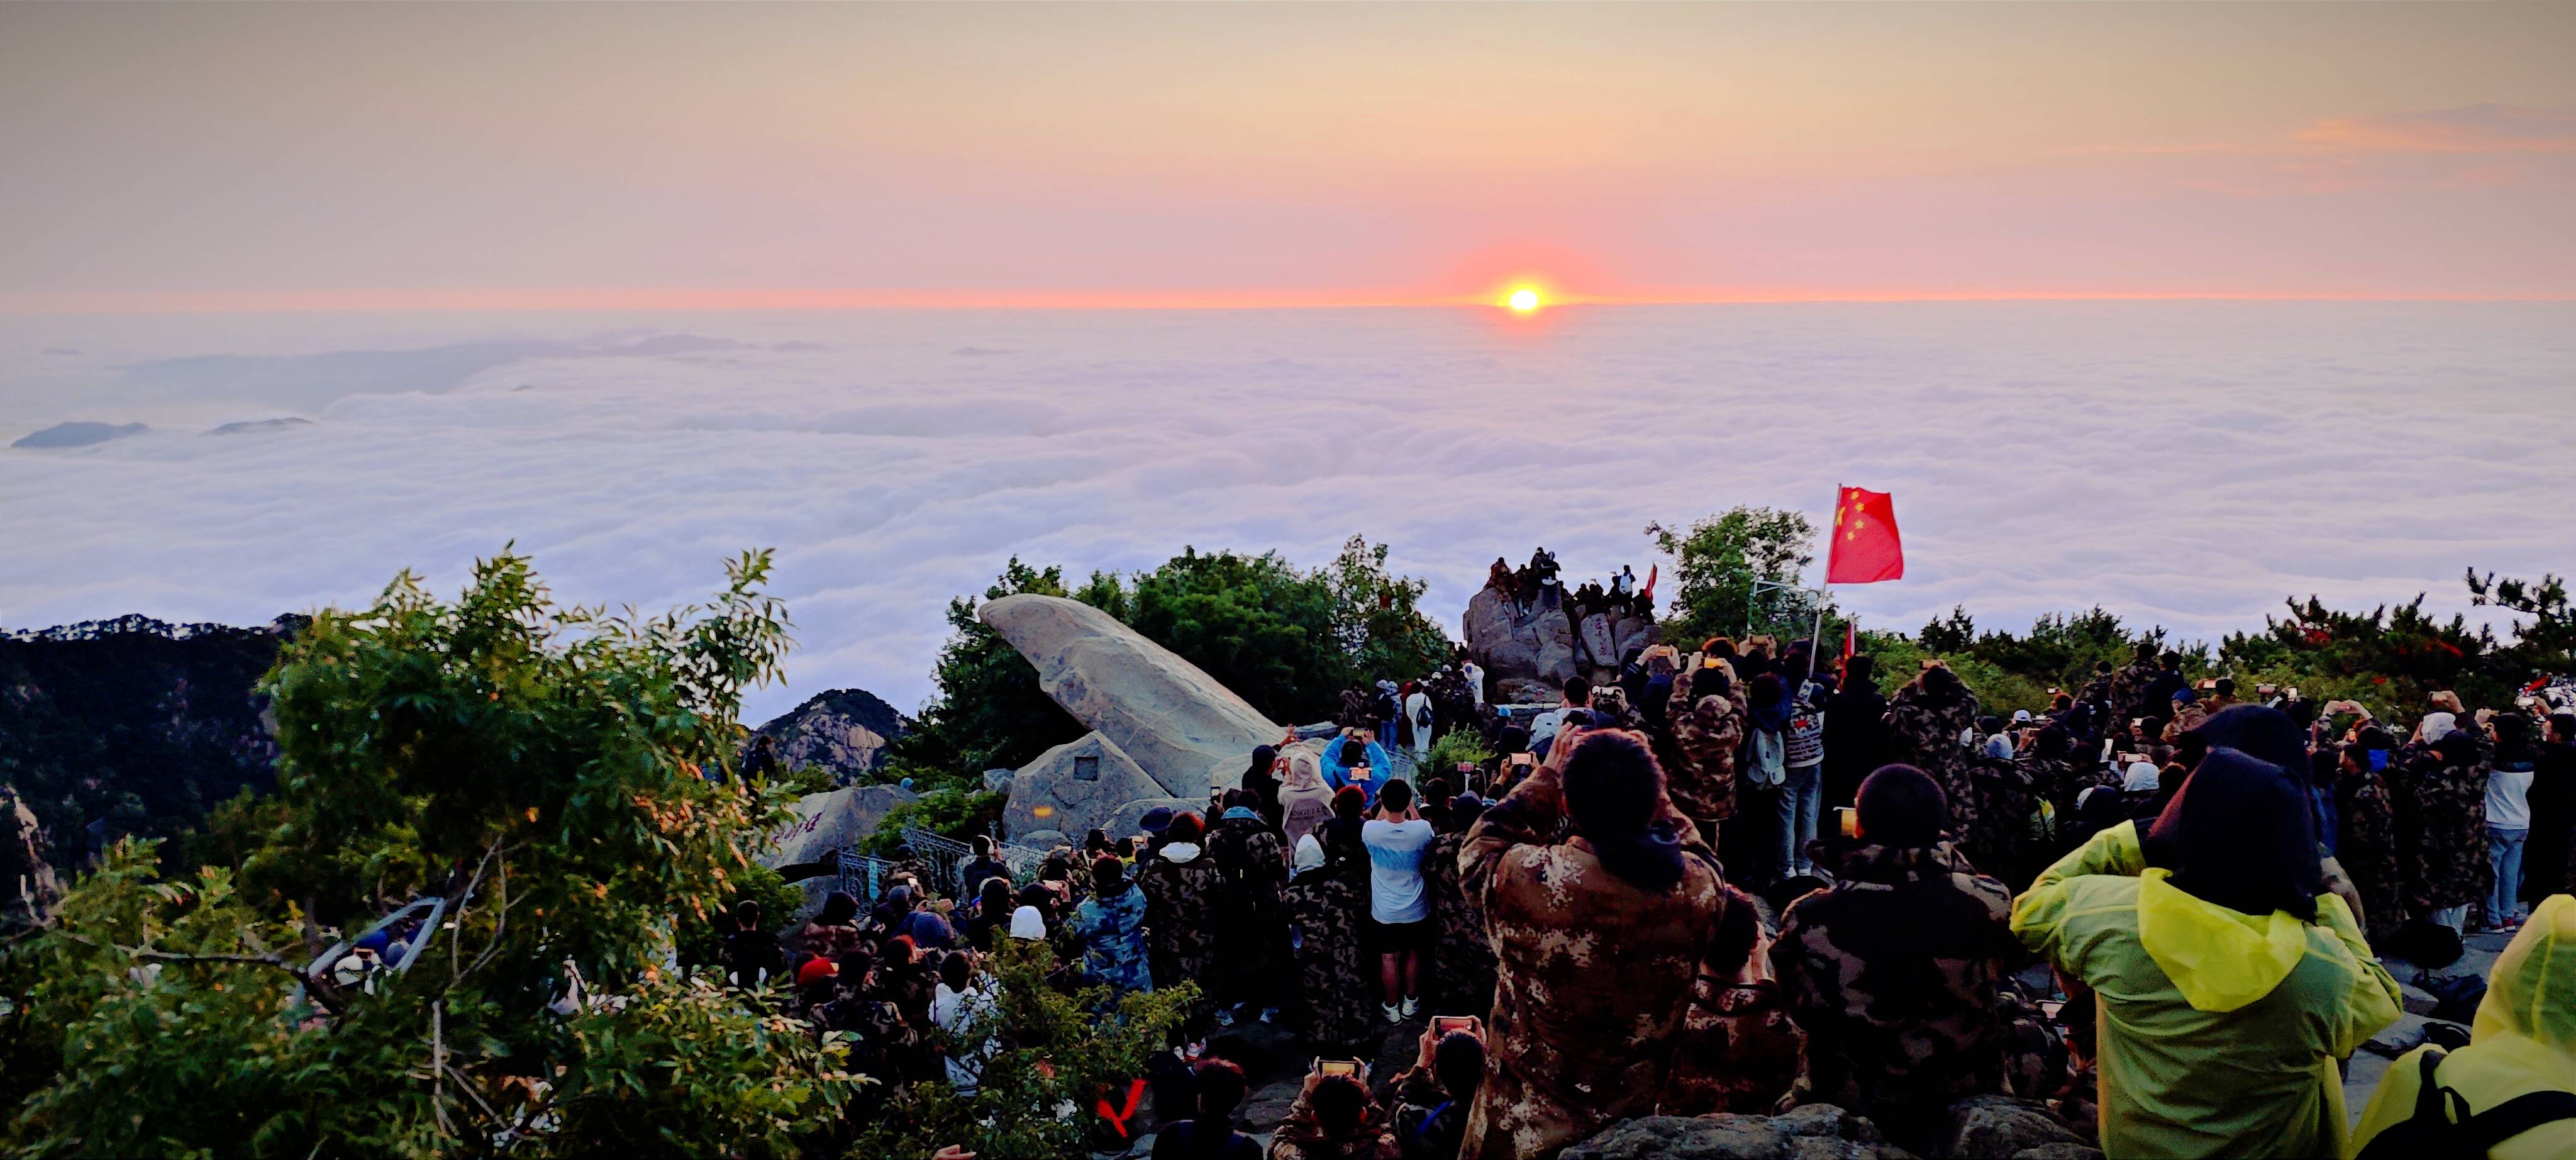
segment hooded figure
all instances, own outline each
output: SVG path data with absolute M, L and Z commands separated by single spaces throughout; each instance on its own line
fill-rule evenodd
M 1045 921 L 1038 908 L 1031 905 L 1022 905 L 1013 910 L 1008 931 L 1009 938 L 1028 941 L 1045 942 L 1047 937 Z
M 1290 936 L 1298 988 L 1308 1010 L 1308 1038 L 1337 1049 L 1357 1046 L 1382 1032 L 1374 1002 L 1377 982 L 1373 962 L 1364 967 L 1359 918 L 1368 908 L 1365 849 L 1356 841 L 1325 842 L 1317 833 L 1301 837 L 1294 858 L 1296 874 L 1280 893 L 1291 928 Z
M 1286 776 L 1279 793 L 1281 815 L 1280 822 L 1284 840 L 1293 846 L 1331 817 L 1331 802 L 1334 790 L 1323 778 L 1320 756 L 1313 748 L 1299 746 L 1288 751 Z
M 1954 672 L 1944 666 L 1927 669 L 1892 698 L 1885 719 L 1890 761 L 1910 765 L 1931 776 L 1942 789 L 1950 817 L 1950 833 L 1954 839 L 1965 839 L 1977 831 L 1978 807 L 1970 752 L 1958 739 L 1974 727 L 1978 717 L 1978 702 Z
M 1432 912 L 1436 940 L 1429 968 L 1430 1014 L 1484 1016 L 1491 1010 L 1497 964 L 1480 904 L 1463 891 L 1458 855 L 1470 830 L 1483 813 L 1482 801 L 1470 795 L 1458 795 L 1450 809 L 1452 827 L 1434 837 L 1424 853 L 1421 868 Z
M 1148 900 L 1149 958 L 1156 987 L 1166 989 L 1186 980 L 1200 983 L 1202 997 L 1191 1007 L 1195 1017 L 1213 1012 L 1213 1001 L 1204 990 L 1212 980 L 1216 957 L 1216 935 L 1224 893 L 1222 874 L 1214 858 L 1207 855 L 1200 844 L 1204 826 L 1198 814 L 1185 811 L 1174 818 L 1166 832 L 1166 842 L 1153 856 L 1141 858 L 1136 881 Z
M 1257 799 L 1253 808 L 1274 828 L 1280 825 L 1282 817 L 1280 797 L 1281 781 L 1276 769 L 1278 752 L 1274 746 L 1263 745 L 1255 748 L 1246 771 L 1240 781 L 1240 788 L 1251 791 Z
M 1701 826 L 1703 834 L 1713 833 L 1714 824 L 1735 816 L 1737 763 L 1744 742 L 1746 714 L 1744 704 L 1725 660 L 1703 653 L 1700 659 L 1675 678 L 1665 711 L 1674 743 L 1682 758 L 1670 775 L 1668 792 L 1675 806 Z
M 1662 775 L 1641 735 L 1605 731 L 1582 738 L 1561 769 L 1543 765 L 1481 816 L 1459 856 L 1463 891 L 1481 904 L 1498 962 L 1498 988 L 1488 1026 L 1488 1073 L 1468 1121 L 1460 1158 L 1545 1160 L 1621 1119 L 1650 1113 L 1665 1085 L 1692 985 L 1722 917 L 1721 881 L 1709 852 L 1665 794 Z M 1574 837 L 1559 837 L 1570 819 Z
M 2048 869 L 2013 906 L 2012 927 L 2026 945 L 2096 993 L 2101 1148 L 2113 1157 L 2288 1157 L 2340 1155 L 2347 1122 L 2337 1061 L 2403 1013 L 2397 983 L 2378 965 L 2344 901 L 2324 890 L 2306 795 L 2287 770 L 2234 749 L 2216 748 L 2201 763 L 2151 828 L 2159 864 L 2151 866 L 2134 822 L 2108 828 Z
M 2400 772 L 2404 802 L 2399 815 L 2401 846 L 2405 848 L 2410 891 L 2407 906 L 2411 914 L 2460 929 L 2460 921 L 2448 921 L 2438 912 L 2451 911 L 2455 919 L 2460 909 L 2489 895 L 2493 874 L 2485 839 L 2487 762 L 2471 734 L 2454 729 L 2405 762 Z
M 2576 1092 L 2576 899 L 2563 894 L 2545 899 L 2500 956 L 2490 974 L 2488 990 L 2476 1013 L 2471 1044 L 2441 1057 L 2432 1046 L 2421 1047 L 2392 1063 L 2371 1097 L 2352 1142 L 2354 1154 L 2388 1127 L 2415 1114 L 2427 1058 L 2438 1059 L 2433 1081 L 2466 1100 L 2468 1114 L 2484 1113 L 2530 1092 Z M 2544 1160 L 2576 1155 L 2576 1120 L 2560 1119 L 2506 1138 L 2484 1154 L 2497 1160 Z
M 2007 925 L 2012 893 L 2003 883 L 1981 873 L 1942 836 L 1948 822 L 1944 795 L 1930 777 L 1909 766 L 1891 765 L 1871 774 L 1857 794 L 1860 837 L 1817 845 L 1836 882 L 1787 906 L 1768 956 L 1793 1018 L 1807 1033 L 1807 1065 L 1799 1102 L 1829 1102 L 1874 1119 L 1902 1146 L 1921 1150 L 1945 1123 L 1949 1103 L 1973 1095 L 2006 1091 L 2005 1022 L 1995 998 L 2030 957 Z

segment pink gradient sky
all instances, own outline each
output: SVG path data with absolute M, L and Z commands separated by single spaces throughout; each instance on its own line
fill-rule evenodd
M 2576 5 L 1074 5 L 6 5 L 0 14 L 0 311 L 926 305 L 1280 305 L 1483 300 L 1518 277 L 1595 300 L 2028 297 L 2576 297 Z

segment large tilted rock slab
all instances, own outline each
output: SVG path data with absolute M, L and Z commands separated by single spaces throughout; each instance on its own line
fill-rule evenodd
M 1254 747 L 1277 742 L 1286 732 L 1200 669 L 1097 609 L 1071 599 L 1022 593 L 982 604 L 977 615 L 1025 656 L 1039 672 L 1041 687 L 1073 716 L 1111 741 L 1169 795 L 1203 802 L 1212 786 L 1236 784 Z

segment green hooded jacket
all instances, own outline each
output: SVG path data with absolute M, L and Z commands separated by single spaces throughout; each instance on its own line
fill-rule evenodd
M 2337 1062 L 2402 1012 L 2399 986 L 2377 963 L 2343 902 L 2331 894 L 2318 896 L 2315 923 L 2278 911 L 2260 918 L 2208 903 L 2169 884 L 2167 870 L 2146 866 L 2134 822 L 2099 833 L 2044 872 L 2013 906 L 2012 928 L 2027 946 L 2097 993 L 2101 1145 L 2107 1157 L 2338 1157 L 2346 1147 L 2346 1114 Z
M 2489 976 L 2489 988 L 2476 1014 L 2471 1045 L 2452 1052 L 2437 1066 L 2436 1082 L 2461 1094 L 2472 1113 L 2484 1112 L 2526 1092 L 2576 1091 L 2576 899 L 2561 893 L 2547 897 L 2501 955 Z M 2353 1155 L 2386 1128 L 2413 1115 L 2420 1085 L 2420 1056 L 2426 1047 L 2395 1061 L 2371 1097 L 2347 1155 Z M 2576 1156 L 2576 1121 L 2562 1120 L 2531 1129 L 2499 1143 L 2486 1154 L 2493 1160 L 2546 1160 Z

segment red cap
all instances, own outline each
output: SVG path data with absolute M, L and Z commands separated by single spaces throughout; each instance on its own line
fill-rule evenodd
M 837 965 L 832 959 L 817 957 L 806 962 L 799 970 L 797 976 L 797 983 L 799 987 L 809 986 L 818 981 L 837 977 L 838 971 Z

